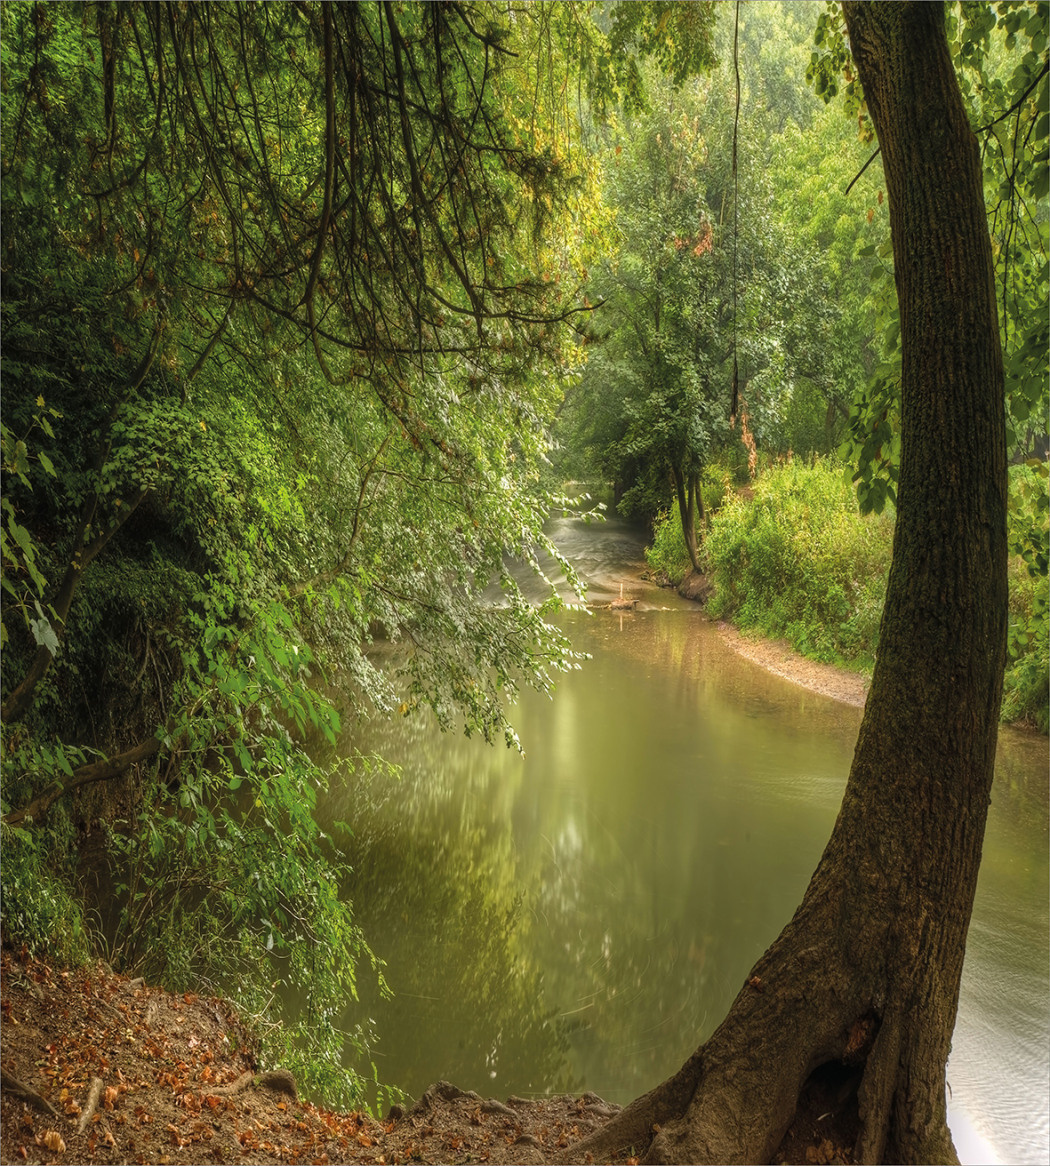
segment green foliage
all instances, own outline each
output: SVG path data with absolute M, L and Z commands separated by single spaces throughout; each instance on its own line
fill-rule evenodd
M 646 561 L 653 570 L 665 572 L 671 583 L 677 586 L 693 568 L 684 540 L 677 499 L 669 510 L 657 515 L 653 525 L 653 541 L 645 550 Z M 711 516 L 717 511 L 725 500 L 732 495 L 732 476 L 730 470 L 720 462 L 706 467 L 700 483 L 700 488 L 705 514 Z
M 710 80 L 682 85 L 646 112 L 609 120 L 603 130 L 606 198 L 615 214 L 606 261 L 594 265 L 592 284 L 603 301 L 597 325 L 604 329 L 576 388 L 571 390 L 559 433 L 572 453 L 573 472 L 600 475 L 616 484 L 620 512 L 648 519 L 669 507 L 678 483 L 695 481 L 707 460 L 737 441 L 728 424 L 733 403 L 733 357 L 737 357 L 739 391 L 746 407 L 748 433 L 764 451 L 829 452 L 838 445 L 855 388 L 866 381 L 872 363 L 875 316 L 865 301 L 874 263 L 864 252 L 877 230 L 842 192 L 865 156 L 845 126 L 796 83 L 812 32 L 798 8 L 770 3 L 740 9 L 741 118 L 736 152 L 738 184 L 732 175 L 735 90 L 732 62 L 733 8 L 725 5 L 717 39 L 721 64 Z
M 1050 472 L 1045 461 L 1032 461 L 1028 465 L 1012 467 L 1010 505 L 1008 513 L 1010 546 L 1013 557 L 1010 575 L 1010 619 L 1008 645 L 1009 657 L 1004 682 L 1003 716 L 1005 720 L 1023 720 L 1033 723 L 1043 732 L 1050 730 L 1050 637 L 1048 633 L 1048 565 L 1050 545 L 1050 522 L 1047 484 Z
M 24 946 L 31 954 L 43 955 L 67 966 L 78 966 L 90 957 L 96 938 L 86 918 L 83 898 L 74 884 L 70 871 L 55 866 L 56 856 L 70 852 L 69 824 L 52 823 L 47 832 L 0 824 L 0 846 L 4 855 L 0 874 L 0 921 L 5 945 L 17 948 Z
M 816 659 L 870 669 L 876 652 L 883 600 L 892 547 L 892 508 L 883 516 L 859 514 L 847 480 L 827 461 L 805 465 L 796 460 L 761 473 L 750 492 L 727 493 L 727 502 L 714 517 L 705 544 L 705 563 L 716 589 L 708 605 L 712 615 L 732 617 L 740 626 L 787 638 L 797 650 Z M 1009 661 L 1004 682 L 1003 721 L 1026 721 L 1048 731 L 1050 659 L 1048 655 L 1047 547 L 1050 543 L 1046 462 L 1034 462 L 1011 469 L 1010 538 L 1011 542 Z M 648 561 L 671 572 L 677 551 L 671 526 L 660 526 Z
M 692 479 L 728 432 L 728 411 L 724 402 L 725 337 L 719 333 L 719 316 L 725 310 L 727 257 L 717 225 L 717 200 L 724 185 L 724 165 L 718 178 L 719 192 L 708 197 L 708 131 L 699 122 L 704 103 L 695 84 L 676 92 L 667 87 L 652 110 L 610 127 L 606 152 L 605 197 L 615 212 L 617 247 L 591 278 L 596 293 L 606 302 L 601 321 L 609 331 L 605 341 L 593 351 L 572 404 L 572 420 L 578 428 L 567 439 L 575 446 L 587 446 L 601 475 L 619 484 L 619 512 L 646 519 L 667 502 L 671 475 Z
M 177 786 L 154 790 L 134 821 L 116 823 L 110 837 L 117 916 L 109 922 L 111 962 L 177 992 L 206 983 L 236 1002 L 246 1016 L 255 1016 L 268 1062 L 289 1065 L 309 1094 L 346 1109 L 361 1105 L 363 1082 L 352 1065 L 368 1064 L 369 1050 L 363 1034 L 340 1032 L 336 1022 L 348 999 L 356 998 L 356 970 L 361 961 L 379 969 L 339 889 L 347 870 L 335 842 L 318 831 L 312 816 L 318 792 L 326 788 L 327 777 L 280 738 L 256 740 L 252 769 L 245 775 L 230 758 L 182 765 Z M 300 1013 L 287 1015 L 272 990 L 293 982 L 305 1003 Z
M 329 774 L 309 760 L 301 742 L 314 733 L 333 743 L 341 722 L 336 710 L 307 683 L 313 659 L 286 606 L 272 603 L 256 609 L 235 632 L 214 588 L 206 597 L 192 647 L 185 652 L 177 706 L 163 730 L 180 763 L 172 775 L 152 785 L 133 819 L 115 822 L 109 835 L 112 870 L 112 916 L 106 920 L 110 960 L 177 991 L 208 982 L 255 1017 L 268 1055 L 294 1067 L 305 1088 L 344 1108 L 361 1104 L 363 1082 L 357 1069 L 342 1066 L 368 1064 L 369 1051 L 362 1034 L 344 1033 L 335 1024 L 346 999 L 355 995 L 357 968 L 364 961 L 380 972 L 339 890 L 347 869 L 336 841 L 319 830 L 314 817 L 318 795 L 327 788 Z M 309 1004 L 301 1015 L 284 1015 L 272 998 L 274 986 L 292 981 Z
M 645 3 L 620 4 L 613 7 L 609 37 L 609 55 L 612 60 L 627 61 L 620 87 L 628 104 L 638 108 L 643 104 L 645 87 L 628 51 L 635 48 L 642 56 L 654 58 L 677 86 L 689 78 L 707 72 L 716 63 L 712 48 L 712 36 L 716 15 L 716 5 L 709 0 L 685 5 L 668 0 L 650 0 Z
M 672 584 L 677 586 L 692 570 L 692 565 L 682 532 L 682 524 L 676 499 L 670 510 L 659 513 L 654 520 L 654 534 L 652 543 L 645 548 L 645 557 L 648 564 L 654 571 L 665 573 Z
M 1050 138 L 1050 106 L 1047 46 L 1050 11 L 1044 3 L 1005 0 L 992 4 L 963 4 L 946 8 L 947 29 L 960 87 L 981 146 L 1005 368 L 1009 443 L 1013 454 L 1025 457 L 1044 446 L 1050 423 L 1045 386 L 1050 280 L 1050 201 L 1048 197 L 1047 143 Z M 862 253 L 876 261 L 868 306 L 877 316 L 881 350 L 867 380 L 854 399 L 842 454 L 853 466 L 861 510 L 878 512 L 895 497 L 900 451 L 900 328 L 888 232 L 883 242 L 869 244 Z M 827 102 L 837 94 L 839 79 L 845 79 L 845 113 L 858 120 L 861 138 L 871 139 L 870 124 L 845 43 L 839 5 L 831 3 L 819 18 L 809 78 Z
M 341 718 L 319 692 L 321 661 L 355 713 L 429 706 L 441 722 L 516 744 L 505 706 L 521 682 L 546 687 L 574 655 L 546 617 L 557 601 L 530 606 L 504 564 L 512 557 L 538 565 L 548 501 L 538 482 L 551 447 L 549 427 L 574 366 L 586 246 L 575 226 L 594 202 L 587 160 L 577 151 L 563 78 L 604 34 L 563 5 L 535 4 L 513 14 L 489 4 L 158 7 L 13 3 L 1 6 L 4 390 L 2 554 L 4 594 L 25 618 L 5 622 L 4 702 L 33 682 L 18 741 L 4 756 L 4 808 L 18 808 L 87 761 L 69 742 L 91 742 L 93 760 L 159 740 L 158 762 L 128 775 L 136 810 L 112 836 L 117 888 L 106 931 L 115 958 L 183 987 L 204 976 L 242 993 L 272 1040 L 299 1048 L 304 1080 L 349 1105 L 359 1085 L 339 1076 L 344 1040 L 333 1019 L 368 951 L 339 892 L 342 858 L 310 813 L 324 776 L 306 757 L 312 742 L 334 739 Z M 263 1007 L 278 976 L 306 985 L 310 1012 L 271 1029 Z M 115 813 L 103 786 L 77 793 L 103 817 Z M 375 665 L 375 641 L 397 644 L 390 669 Z M 661 46 L 640 26 L 636 52 L 661 55 Z M 349 1037 L 348 1057 L 368 1059 L 361 1034 Z M 495 611 L 486 589 L 496 580 L 505 600 Z
M 40 448 L 29 449 L 37 429 L 48 439 L 55 439 L 51 421 L 60 417 L 56 409 L 48 408 L 43 397 L 37 397 L 28 429 L 21 438 L 0 421 L 0 473 L 4 487 L 0 500 L 0 583 L 5 594 L 5 608 L 14 604 L 37 644 L 46 644 L 53 652 L 57 651 L 57 642 L 49 622 L 40 606 L 47 584 L 38 566 L 39 549 L 30 532 L 21 522 L 11 494 L 14 481 L 28 491 L 32 490 L 31 476 L 33 460 L 48 475 L 55 478 L 56 474 L 50 455 Z M 5 622 L 0 618 L 0 648 L 8 643 L 9 636 Z M 30 604 L 36 613 L 35 620 L 30 614 Z
M 891 551 L 892 524 L 887 518 L 861 517 L 851 487 L 836 468 L 819 461 L 807 465 L 796 460 L 773 468 L 755 480 L 752 497 L 742 493 L 732 497 L 714 518 L 705 543 L 705 559 L 716 589 L 709 605 L 713 615 L 730 616 L 743 627 L 760 630 L 765 635 L 786 637 L 799 652 L 820 660 L 870 668 L 875 654 Z

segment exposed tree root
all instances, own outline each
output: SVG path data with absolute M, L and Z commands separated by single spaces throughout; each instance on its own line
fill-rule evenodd
M 577 1161 L 588 1154 L 596 1161 L 609 1161 L 615 1158 L 629 1156 L 638 1157 L 645 1153 L 662 1123 L 672 1120 L 685 1111 L 694 1094 L 702 1073 L 703 1049 L 697 1052 L 671 1077 L 627 1106 L 609 1122 L 584 1139 L 572 1145 L 569 1152 L 553 1161 Z
M 297 1086 L 293 1075 L 288 1070 L 278 1069 L 259 1073 L 249 1071 L 243 1074 L 233 1082 L 227 1085 L 209 1090 L 211 1094 L 218 1096 L 233 1096 L 252 1086 L 258 1087 L 289 1096 L 294 1100 L 298 1099 Z
M 941 1028 L 922 1021 L 945 1006 L 936 978 L 926 974 L 898 935 L 899 921 L 869 925 L 867 961 L 840 947 L 834 936 L 857 934 L 845 921 L 854 913 L 839 895 L 822 894 L 819 870 L 806 903 L 752 972 L 721 1026 L 679 1071 L 568 1152 L 574 1162 L 590 1154 L 596 1162 L 637 1158 L 648 1162 L 745 1163 L 789 1161 L 813 1147 L 822 1161 L 955 1161 L 943 1100 L 943 1069 L 945 1053 L 922 1033 Z M 887 998 L 896 1002 L 882 1015 L 878 1002 Z
M 103 1079 L 99 1077 L 93 1077 L 87 1100 L 79 1118 L 77 1129 L 80 1133 L 85 1129 L 96 1111 L 102 1094 L 103 1086 Z
M 38 1092 L 6 1072 L 0 1071 L 0 1083 L 5 1093 L 12 1094 L 39 1111 L 58 1118 L 62 1115 L 44 1098 Z

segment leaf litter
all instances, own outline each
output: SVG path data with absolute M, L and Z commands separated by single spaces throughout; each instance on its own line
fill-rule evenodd
M 7 1163 L 260 1163 L 542 1163 L 609 1120 L 619 1109 L 590 1094 L 498 1101 L 439 1081 L 412 1108 L 394 1107 L 383 1121 L 361 1112 L 337 1113 L 299 1098 L 290 1073 L 257 1064 L 249 1034 L 229 1002 L 190 993 L 174 994 L 115 973 L 102 963 L 64 971 L 7 949 L 0 956 L 0 1067 L 3 1071 L 0 1117 L 0 1161 Z

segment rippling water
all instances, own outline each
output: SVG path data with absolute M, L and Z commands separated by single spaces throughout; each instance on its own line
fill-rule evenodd
M 562 618 L 575 643 L 593 658 L 562 680 L 553 700 L 526 693 L 514 716 L 527 758 L 409 720 L 376 727 L 369 739 L 352 741 L 399 763 L 402 777 L 361 777 L 334 795 L 327 811 L 353 825 L 355 877 L 349 891 L 373 948 L 387 961 L 392 1001 L 367 991 L 347 1020 L 375 1023 L 379 1074 L 417 1096 L 438 1077 L 497 1096 L 589 1089 L 623 1104 L 675 1070 L 721 1019 L 749 968 L 794 911 L 831 830 L 849 767 L 861 713 L 771 676 L 731 651 L 692 605 L 656 588 L 639 587 L 635 613 L 566 613 Z M 1047 739 L 1004 730 L 949 1073 L 952 1123 L 964 1162 L 1047 1162 L 1049 1048 Z M 641 544 L 629 529 L 562 522 L 553 535 L 592 585 L 592 599 L 609 598 L 636 576 Z

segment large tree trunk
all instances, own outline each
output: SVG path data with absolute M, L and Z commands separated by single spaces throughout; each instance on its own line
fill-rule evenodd
M 977 144 L 965 114 L 949 55 L 940 3 L 843 4 L 854 57 L 881 147 L 889 200 L 902 333 L 902 450 L 896 535 L 876 668 L 840 815 L 796 917 L 758 962 L 720 1027 L 676 1075 L 628 1108 L 593 1139 L 572 1148 L 574 1161 L 588 1149 L 599 1160 L 632 1147 L 657 1162 L 768 1162 L 775 1154 L 813 1074 L 842 1087 L 838 1099 L 851 1110 L 857 1161 L 940 1162 L 956 1160 L 946 1122 L 945 1077 L 992 780 L 1004 658 L 1007 602 L 1006 487 L 1003 379 L 990 249 Z

